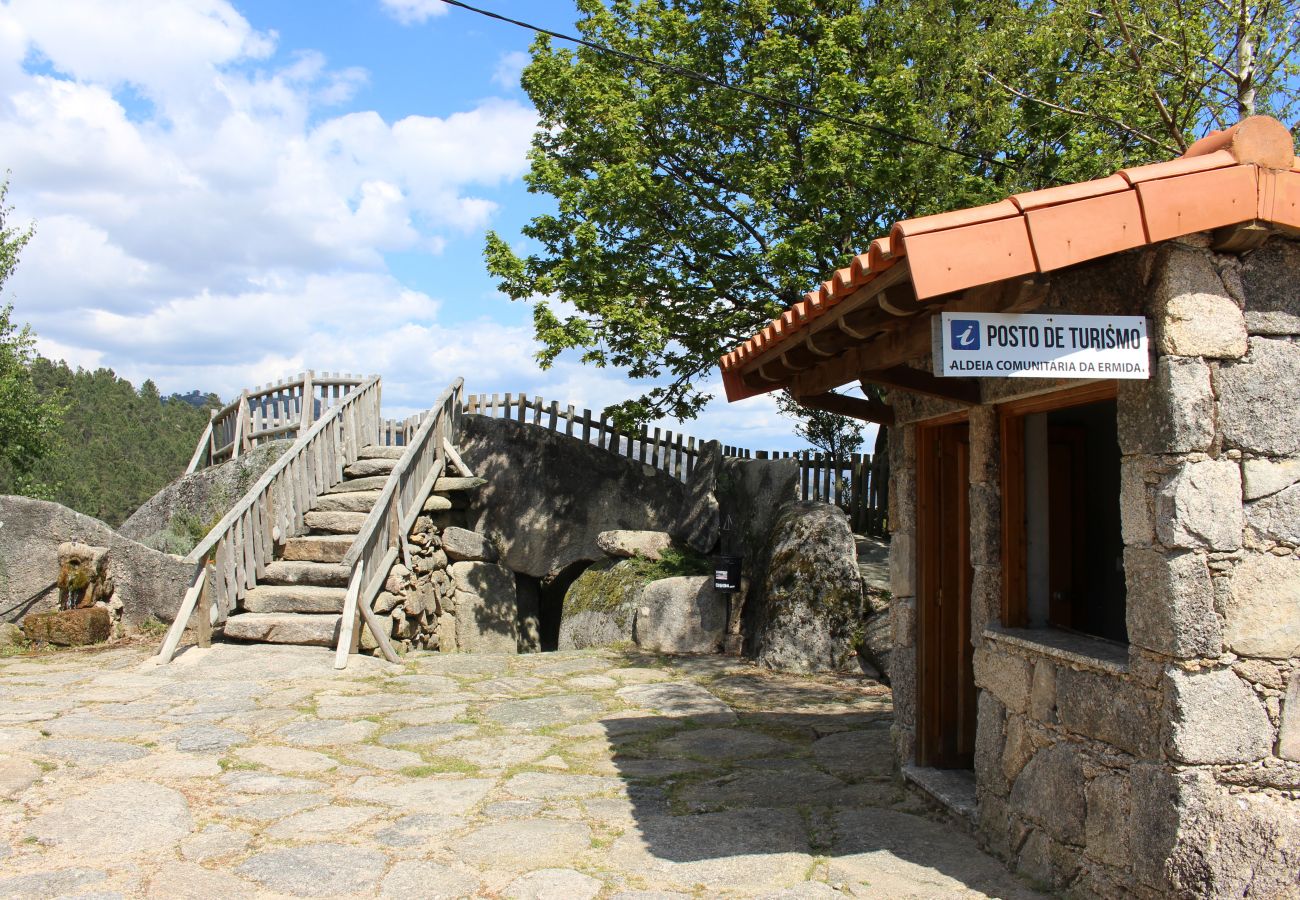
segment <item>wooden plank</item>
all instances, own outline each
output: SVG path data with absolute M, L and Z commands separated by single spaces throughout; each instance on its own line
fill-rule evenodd
M 796 401 L 801 405 L 814 409 L 826 411 L 884 425 L 893 425 L 895 420 L 893 407 L 879 402 L 830 392 L 809 396 L 795 396 Z
M 358 597 L 361 586 L 364 568 L 363 563 L 358 562 L 353 571 L 345 597 L 335 655 L 334 669 L 346 668 L 355 632 L 358 613 Z
M 589 444 L 591 435 L 592 426 L 591 411 L 588 409 L 584 409 L 581 421 L 582 428 L 581 439 L 584 444 Z
M 174 621 L 169 629 L 165 639 L 156 659 L 159 664 L 169 663 L 173 658 L 178 647 L 188 621 L 194 610 L 199 598 L 207 570 L 201 566 L 193 583 L 187 591 L 183 598 Z
M 475 477 L 469 466 L 465 463 L 451 442 L 444 438 L 442 441 L 442 446 L 444 451 L 451 462 L 464 477 Z
M 198 441 L 194 452 L 188 465 L 185 474 L 191 474 L 197 470 L 199 461 L 210 446 L 212 438 L 213 428 L 213 421 L 211 417 Z
M 566 425 L 565 430 L 565 435 L 571 437 L 573 436 L 575 420 L 575 408 L 570 404 L 567 408 L 565 416 Z
M 559 408 L 558 401 L 552 401 L 549 410 L 549 429 L 553 431 L 557 431 Z
M 533 425 L 540 425 L 544 406 L 544 400 L 539 396 L 534 396 L 533 403 Z
M 358 599 L 358 606 L 365 624 L 375 638 L 381 652 L 387 661 L 394 663 L 401 662 L 372 608 L 373 601 L 378 594 L 396 558 L 396 549 L 390 549 L 376 568 L 376 572 Z
M 211 580 L 207 565 L 202 570 L 200 578 L 200 589 L 197 604 L 197 620 L 196 624 L 197 644 L 200 648 L 209 648 L 211 644 L 213 609 L 211 591 L 209 585 Z
M 521 393 L 518 397 L 518 408 L 517 421 L 523 424 L 526 420 L 526 416 L 528 408 L 527 396 Z
M 651 465 L 656 468 L 660 468 L 661 456 L 661 450 L 660 446 L 661 436 L 661 428 L 655 427 L 653 434 L 653 443 L 651 453 Z

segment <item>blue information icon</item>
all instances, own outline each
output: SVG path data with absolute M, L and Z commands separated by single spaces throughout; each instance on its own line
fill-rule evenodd
M 979 321 L 973 320 L 952 319 L 950 323 L 950 340 L 952 349 L 966 351 L 978 351 L 981 346 Z

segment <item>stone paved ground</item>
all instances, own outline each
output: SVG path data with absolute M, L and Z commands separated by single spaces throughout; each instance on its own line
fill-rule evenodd
M 422 655 L 396 667 L 365 657 L 336 674 L 324 649 L 219 646 L 187 651 L 170 667 L 153 667 L 147 646 L 0 660 L 0 897 L 193 897 L 288 896 L 473 897 L 650 900 L 687 897 L 1037 897 L 889 776 L 889 693 L 869 680 L 813 681 L 767 674 L 734 660 L 589 652 L 506 657 Z

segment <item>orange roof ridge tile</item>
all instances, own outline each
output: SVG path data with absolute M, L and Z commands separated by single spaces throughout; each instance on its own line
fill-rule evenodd
M 1221 150 L 1209 154 L 1192 157 L 1182 157 L 1172 160 L 1123 169 L 1117 173 L 1133 185 L 1149 181 L 1174 177 L 1233 166 L 1238 163 L 1231 153 Z
M 1078 183 L 1064 185 L 1013 195 L 1010 199 L 1016 206 L 1022 212 L 1105 195 L 1129 189 L 1130 183 L 1119 174 L 1113 174 L 1104 178 Z

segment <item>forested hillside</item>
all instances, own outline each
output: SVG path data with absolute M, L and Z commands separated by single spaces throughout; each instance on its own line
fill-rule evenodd
M 220 404 L 216 395 L 175 395 L 164 399 L 150 380 L 138 389 L 109 369 L 73 370 L 64 363 L 37 357 L 32 360 L 31 377 L 41 395 L 56 400 L 66 411 L 54 437 L 52 451 L 35 465 L 30 477 L 40 495 L 117 526 L 139 506 L 185 470 L 196 443 L 209 418 L 209 409 Z M 0 467 L 0 494 L 19 492 L 12 474 Z

